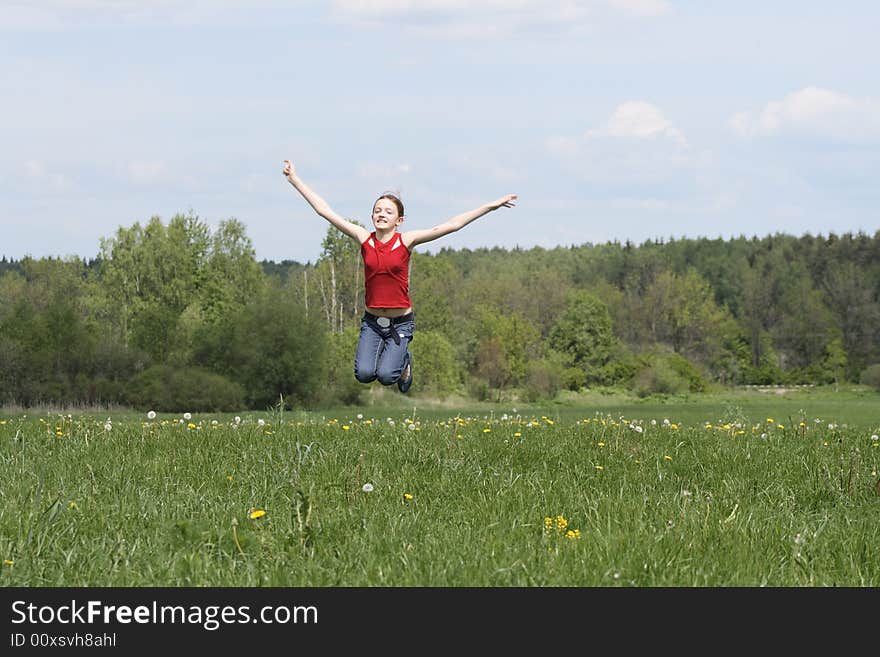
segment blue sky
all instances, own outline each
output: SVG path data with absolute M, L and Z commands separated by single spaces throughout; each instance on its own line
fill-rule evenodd
M 823 234 L 880 230 L 880 39 L 880 6 L 873 2 L 612 0 L 338 0 L 333 2 L 245 0 L 0 0 L 0 256 L 94 256 L 119 227 L 190 211 L 212 226 L 232 216 L 245 224 L 259 259 L 315 261 L 327 226 L 281 176 L 282 159 L 293 159 L 301 176 L 339 212 L 368 225 L 372 201 L 385 190 L 399 190 L 408 209 L 404 228 L 425 228 L 508 193 L 520 194 L 518 206 L 497 211 L 423 249 L 570 245 L 661 238 Z

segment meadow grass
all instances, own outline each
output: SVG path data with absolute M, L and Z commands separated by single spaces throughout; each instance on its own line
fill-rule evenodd
M 847 403 L 838 398 L 835 415 L 806 413 L 797 399 L 784 417 L 747 412 L 748 404 L 716 399 L 697 423 L 680 420 L 682 404 L 640 405 L 642 413 L 576 408 L 495 408 L 476 414 L 345 408 L 336 413 L 242 413 L 240 423 L 227 414 L 149 418 L 142 413 L 76 413 L 10 413 L 0 418 L 0 581 L 5 586 L 396 586 L 622 586 L 626 587 L 809 586 L 880 586 L 880 499 L 878 487 L 880 444 L 870 411 L 858 422 L 846 422 Z M 860 394 L 847 399 L 859 407 Z

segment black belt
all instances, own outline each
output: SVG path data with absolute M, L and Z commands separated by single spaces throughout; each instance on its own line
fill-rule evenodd
M 400 345 L 400 336 L 396 330 L 391 330 L 393 326 L 410 321 L 414 320 L 414 313 L 412 312 L 396 317 L 387 317 L 377 316 L 365 311 L 362 319 L 378 334 L 383 337 L 392 337 L 396 344 Z

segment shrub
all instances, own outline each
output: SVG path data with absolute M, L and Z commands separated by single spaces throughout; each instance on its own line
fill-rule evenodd
M 555 363 L 547 359 L 543 359 L 530 362 L 527 367 L 526 378 L 523 394 L 525 401 L 532 402 L 542 399 L 553 399 L 560 389 L 562 377 L 560 373 L 559 363 Z
M 634 387 L 636 394 L 640 397 L 645 397 L 654 394 L 679 394 L 688 390 L 688 382 L 674 370 L 666 360 L 657 359 L 647 365 L 636 374 L 634 381 Z
M 462 386 L 461 381 L 461 373 L 463 368 L 457 361 L 455 348 L 445 335 L 438 331 L 428 330 L 417 332 L 410 348 L 413 358 L 415 383 L 419 391 L 426 390 L 442 396 L 459 392 Z
M 880 390 L 880 363 L 876 364 L 869 365 L 861 374 L 860 379 L 861 384 L 870 386 Z
M 142 409 L 150 409 L 162 412 L 217 412 L 238 410 L 244 407 L 245 390 L 241 386 L 220 375 L 201 368 L 176 369 L 166 365 L 156 365 L 145 370 L 133 378 L 126 391 L 125 400 L 131 406 Z

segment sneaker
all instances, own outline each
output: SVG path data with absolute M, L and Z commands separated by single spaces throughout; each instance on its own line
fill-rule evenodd
M 412 360 L 411 353 L 407 351 L 403 370 L 397 382 L 398 387 L 401 392 L 405 393 L 410 389 L 413 380 L 412 365 Z

